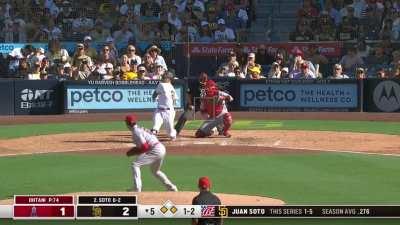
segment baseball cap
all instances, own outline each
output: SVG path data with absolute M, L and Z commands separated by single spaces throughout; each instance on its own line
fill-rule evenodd
M 106 40 L 107 43 L 114 42 L 114 39 L 112 37 L 108 37 Z
M 146 71 L 146 68 L 143 66 L 139 66 L 138 71 Z
M 67 63 L 64 64 L 63 68 L 71 68 L 71 64 L 67 62 Z
M 226 25 L 225 24 L 225 20 L 221 18 L 219 19 L 218 19 L 217 23 L 220 24 Z
M 79 48 L 84 48 L 84 45 L 82 43 L 78 43 L 77 46 Z
M 252 53 L 252 52 L 248 54 L 248 57 L 251 58 L 255 58 L 255 53 Z
M 92 41 L 92 40 L 91 36 L 85 36 L 84 39 L 84 41 Z
M 127 115 L 125 118 L 125 122 L 130 125 L 133 124 L 137 123 L 137 117 L 133 114 L 129 114 L 131 115 Z
M 206 21 L 201 21 L 201 26 L 208 26 L 209 23 Z
M 298 48 L 294 50 L 293 55 L 295 56 L 299 56 L 303 57 L 304 56 L 303 52 L 299 49 Z
M 207 177 L 200 177 L 198 181 L 198 187 L 206 189 L 204 188 L 210 188 L 211 186 L 211 180 Z

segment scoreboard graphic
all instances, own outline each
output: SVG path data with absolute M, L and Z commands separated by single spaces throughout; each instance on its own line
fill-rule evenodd
M 240 205 L 236 206 L 218 205 L 176 205 L 171 201 L 167 201 L 161 205 L 139 205 L 136 196 L 71 196 L 49 195 L 18 195 L 14 197 L 14 205 L 0 205 L 0 218 L 8 218 L 16 220 L 136 220 L 142 218 L 400 218 L 400 205 L 308 205 L 262 206 L 247 206 Z

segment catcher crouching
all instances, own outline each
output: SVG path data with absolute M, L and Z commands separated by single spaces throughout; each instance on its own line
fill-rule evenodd
M 211 80 L 208 80 L 205 85 L 205 95 L 201 99 L 200 110 L 203 116 L 203 117 L 207 118 L 196 132 L 194 137 L 201 138 L 208 137 L 213 134 L 212 130 L 217 127 L 223 127 L 222 135 L 229 138 L 232 135 L 228 132 L 233 122 L 232 116 L 226 107 L 226 103 L 233 101 L 233 97 L 225 92 L 219 90 L 215 82 Z

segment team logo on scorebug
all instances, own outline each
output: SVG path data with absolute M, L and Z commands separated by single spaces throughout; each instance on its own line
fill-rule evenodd
M 215 208 L 214 206 L 210 206 L 205 205 L 201 206 L 201 216 L 204 217 L 215 217 L 215 212 L 216 214 Z
M 392 112 L 397 111 L 400 107 L 400 85 L 397 83 L 393 81 L 384 81 L 380 83 L 379 83 L 376 87 L 373 94 L 373 99 L 376 106 L 381 110 L 385 112 Z

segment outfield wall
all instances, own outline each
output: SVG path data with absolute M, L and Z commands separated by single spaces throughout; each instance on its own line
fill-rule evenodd
M 220 88 L 232 95 L 235 99 L 229 106 L 231 111 L 253 111 L 298 112 L 319 111 L 342 112 L 400 112 L 400 80 L 386 80 L 370 79 L 361 81 L 355 80 L 278 80 L 274 79 L 260 80 L 241 80 L 225 79 L 215 79 Z M 159 81 L 71 81 L 61 82 L 54 80 L 37 81 L 21 80 L 6 80 L 0 82 L 0 115 L 42 115 L 68 113 L 79 113 L 133 111 L 153 111 L 156 107 L 156 103 L 152 100 L 152 95 Z M 200 96 L 200 91 L 197 79 L 174 80 L 174 86 L 177 92 L 178 99 L 175 105 L 176 110 L 183 110 L 187 102 L 186 90 L 190 90 L 191 96 Z

